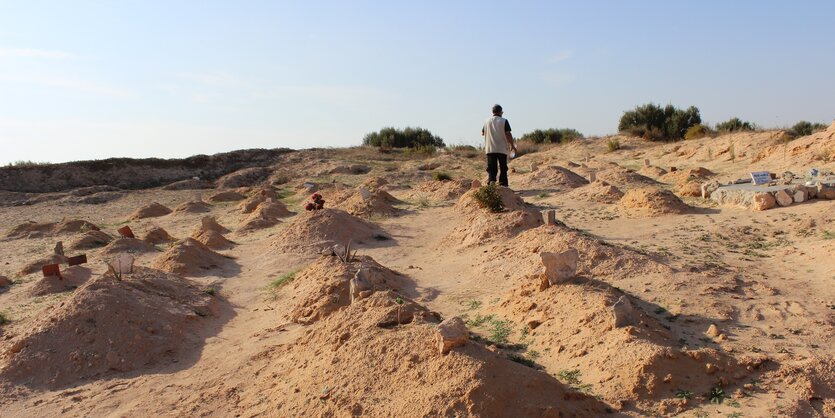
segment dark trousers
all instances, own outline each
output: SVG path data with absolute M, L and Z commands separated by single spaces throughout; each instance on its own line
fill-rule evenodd
M 507 170 L 508 172 L 507 159 L 507 154 L 501 153 L 486 153 L 487 161 L 488 183 L 495 183 L 496 181 L 497 174 L 499 174 L 498 180 L 500 185 L 507 187 L 508 183 Z

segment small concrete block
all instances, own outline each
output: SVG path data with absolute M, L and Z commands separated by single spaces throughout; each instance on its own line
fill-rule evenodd
M 546 225 L 555 225 L 556 223 L 555 210 L 542 210 L 543 220 L 545 224 Z
M 63 279 L 60 272 L 60 268 L 59 264 L 49 264 L 43 266 L 42 269 L 43 276 L 46 277 L 54 276 L 60 278 L 58 279 Z

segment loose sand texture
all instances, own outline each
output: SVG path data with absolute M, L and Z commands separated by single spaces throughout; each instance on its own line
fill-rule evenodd
M 21 186 L 0 193 L 0 403 L 1 417 L 178 416 L 556 417 L 667 416 L 835 417 L 835 262 L 835 200 L 815 199 L 762 211 L 722 206 L 701 197 L 701 185 L 710 181 L 731 182 L 762 170 L 806 176 L 811 168 L 835 172 L 835 127 L 794 140 L 781 131 L 749 132 L 670 143 L 654 143 L 622 135 L 541 147 L 510 161 L 510 188 L 498 188 L 504 209 L 494 214 L 474 198 L 487 173 L 478 150 L 457 148 L 426 155 L 366 147 L 284 151 L 268 159 L 234 160 L 222 167 L 215 156 L 209 181 L 192 169 L 166 168 L 166 177 L 155 169 L 132 169 L 130 177 L 116 172 L 113 185 L 67 185 L 67 174 L 39 183 L 23 173 Z M 327 202 L 323 210 L 304 210 L 315 191 Z M 42 277 L 44 264 L 58 264 L 62 276 Z M 117 238 L 122 227 L 129 226 L 138 238 Z M 85 255 L 87 263 L 69 267 L 70 257 Z M 548 225 L 542 211 L 555 211 L 556 222 Z M 618 139 L 622 149 L 608 152 L 609 139 Z

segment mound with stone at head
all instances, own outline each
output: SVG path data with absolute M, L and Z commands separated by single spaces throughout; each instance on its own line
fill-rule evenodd
M 611 204 L 616 202 L 622 198 L 624 194 L 621 190 L 614 186 L 603 180 L 596 180 L 596 181 L 585 186 L 577 188 L 565 194 L 566 198 L 598 203 Z
M 148 218 L 164 216 L 171 213 L 173 211 L 165 206 L 157 202 L 153 202 L 149 204 L 138 209 L 129 216 L 128 220 L 136 220 Z
M 229 263 L 229 259 L 211 249 L 204 244 L 192 238 L 187 238 L 173 244 L 170 248 L 161 254 L 152 262 L 151 267 L 164 271 L 184 275 L 198 275 L 214 269 L 221 268 Z
M 215 311 L 215 301 L 190 282 L 177 276 L 150 269 L 138 268 L 134 273 L 123 275 L 121 282 L 109 274 L 94 277 L 44 316 L 33 320 L 33 324 L 14 338 L 0 342 L 0 382 L 31 387 L 59 388 L 113 373 L 142 370 L 156 365 L 169 364 L 176 354 L 186 351 L 199 341 L 196 333 L 201 327 L 201 318 Z
M 531 173 L 522 177 L 522 182 L 530 187 L 558 191 L 564 191 L 573 189 L 588 184 L 588 181 L 580 175 L 564 167 L 553 165 L 539 168 Z
M 202 213 L 211 212 L 212 205 L 201 200 L 197 201 L 191 201 L 185 202 L 177 206 L 172 212 L 178 214 L 185 213 Z
M 254 357 L 248 367 L 273 377 L 270 381 L 256 381 L 239 404 L 245 408 L 250 406 L 281 411 L 289 416 L 351 415 L 356 416 L 521 416 L 599 416 L 604 413 L 605 405 L 591 397 L 573 391 L 552 377 L 507 359 L 476 342 L 468 342 L 442 355 L 438 348 L 436 318 L 422 314 L 427 311 L 418 304 L 391 291 L 377 291 L 312 324 L 294 343 L 271 347 Z M 258 395 L 267 400 L 268 406 L 258 400 Z
M 340 196 L 335 196 L 334 207 L 345 211 L 353 215 L 364 217 L 375 216 L 390 216 L 398 214 L 400 211 L 392 205 L 404 203 L 382 189 L 369 189 L 361 187 L 356 189 L 348 191 Z
M 284 252 L 309 253 L 319 253 L 323 247 L 331 247 L 337 244 L 346 245 L 350 242 L 356 245 L 368 245 L 392 239 L 384 231 L 375 225 L 339 209 L 326 208 L 321 210 L 308 211 L 297 216 L 285 227 L 278 233 L 271 243 L 272 247 Z
M 452 209 L 460 220 L 445 240 L 461 246 L 467 247 L 480 245 L 500 239 L 512 237 L 524 230 L 538 226 L 544 223 L 540 212 L 526 204 L 522 198 L 516 195 L 509 188 L 493 185 L 488 185 L 480 188 L 471 190 L 463 195 Z
M 425 198 L 432 201 L 446 201 L 460 198 L 464 194 L 472 188 L 473 181 L 466 179 L 455 179 L 446 181 L 432 180 L 427 181 L 417 184 L 408 194 L 409 198 L 420 199 Z
M 257 206 L 241 224 L 235 232 L 244 232 L 268 228 L 276 225 L 280 223 L 280 218 L 292 215 L 285 205 L 279 201 L 268 198 L 257 205 Z

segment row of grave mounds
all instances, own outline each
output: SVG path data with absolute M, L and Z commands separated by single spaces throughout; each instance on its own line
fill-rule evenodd
M 156 365 L 168 364 L 200 341 L 201 317 L 217 314 L 219 308 L 217 299 L 209 295 L 196 285 L 177 275 L 154 269 L 136 267 L 131 274 L 124 274 L 119 278 L 110 274 L 96 275 L 83 282 L 70 296 L 41 317 L 32 319 L 33 323 L 17 335 L 9 335 L 0 344 L 0 384 L 21 385 L 33 388 L 58 388 L 73 385 L 88 379 L 98 379 L 113 373 L 143 370 Z M 82 267 L 77 274 L 83 274 Z
M 439 352 L 437 324 L 441 318 L 410 298 L 414 284 L 408 278 L 384 267 L 368 256 L 346 263 L 335 256 L 323 256 L 294 276 L 294 281 L 282 289 L 292 297 L 289 319 L 306 327 L 306 332 L 292 344 L 274 346 L 255 357 L 249 366 L 275 377 L 274 381 L 283 382 L 292 375 L 292 388 L 283 383 L 268 385 L 261 381 L 254 381 L 251 391 L 265 396 L 272 407 L 291 415 L 307 416 L 319 415 L 330 410 L 326 403 L 309 402 L 301 393 L 321 389 L 321 375 L 327 371 L 329 392 L 324 395 L 349 405 L 354 414 L 381 416 L 419 415 L 514 416 L 596 416 L 604 413 L 606 405 L 565 385 L 552 376 L 515 362 L 475 341 L 469 341 L 445 354 Z M 358 275 L 367 278 L 362 291 L 357 291 L 355 282 Z M 246 405 L 257 400 L 246 398 L 241 403 Z M 333 368 L 333 364 L 350 364 L 350 366 Z M 372 356 L 374 361 L 355 361 Z M 372 403 L 365 401 L 370 398 L 379 400 Z

